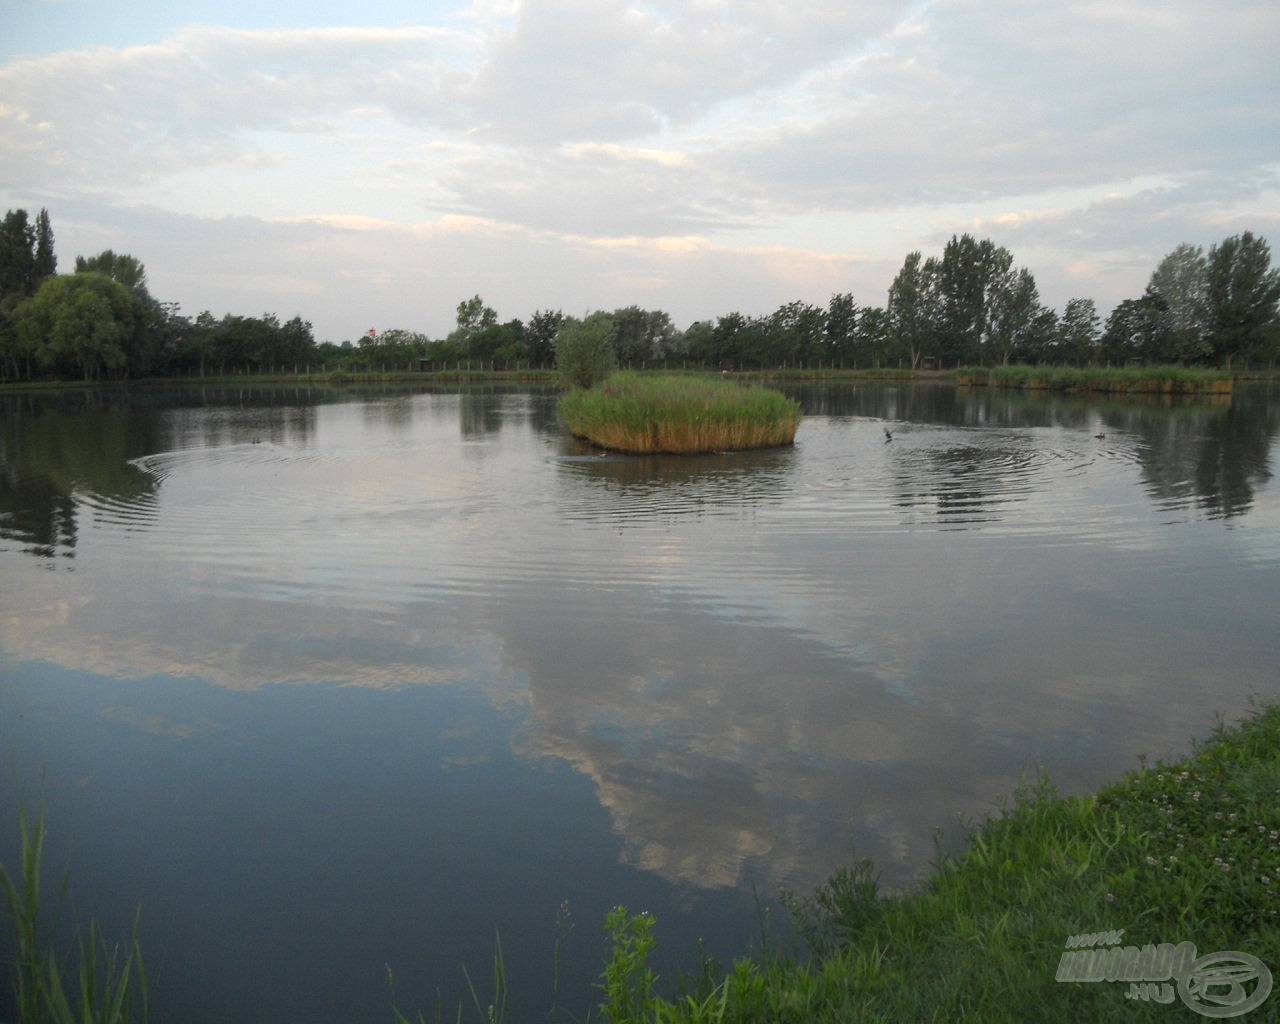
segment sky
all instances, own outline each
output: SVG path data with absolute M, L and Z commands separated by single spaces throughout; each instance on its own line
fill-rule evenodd
M 557 308 L 570 316 L 633 305 L 669 312 L 678 327 L 728 314 L 764 315 L 793 300 L 823 305 L 838 291 L 878 307 L 909 251 L 936 256 L 956 233 L 992 239 L 1035 275 L 1043 302 L 1061 311 L 1071 297 L 1094 298 L 1101 313 L 1141 293 L 1160 259 L 1184 242 L 1207 247 L 1246 230 L 1280 244 L 1280 6 L 1272 0 L 913 0 L 403 0 L 126 3 L 122 0 L 0 0 L 0 207 L 50 212 L 60 271 L 71 272 L 76 257 L 113 249 L 143 261 L 152 295 L 186 313 L 302 316 L 322 342 L 399 328 L 443 338 L 455 325 L 457 304 L 478 293 L 503 321 Z

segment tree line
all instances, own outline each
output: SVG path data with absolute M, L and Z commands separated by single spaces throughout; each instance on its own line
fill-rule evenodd
M 1103 323 L 1092 298 L 1072 298 L 1060 313 L 1042 304 L 1034 276 L 1003 247 L 967 234 L 953 237 L 937 257 L 911 252 L 894 278 L 883 306 L 860 306 L 851 293 L 834 294 L 825 306 L 796 301 L 760 317 L 733 312 L 679 330 L 667 313 L 633 306 L 576 318 L 551 309 L 503 322 L 478 294 L 457 304 L 455 329 L 442 340 L 399 327 L 339 343 L 315 341 L 309 321 L 203 312 L 191 319 L 150 295 L 142 262 L 111 250 L 75 260 L 75 273 L 59 275 L 49 214 L 15 210 L 0 225 L 0 379 L 79 378 L 86 380 L 301 370 L 382 370 L 427 367 L 478 366 L 547 368 L 555 365 L 558 342 L 607 346 L 610 361 L 625 366 L 701 365 L 723 368 L 928 366 L 989 365 L 1016 362 L 1078 365 L 1148 363 L 1274 366 L 1280 351 L 1280 271 L 1272 268 L 1268 242 L 1247 231 L 1208 248 L 1181 244 L 1159 262 L 1142 296 L 1120 302 Z

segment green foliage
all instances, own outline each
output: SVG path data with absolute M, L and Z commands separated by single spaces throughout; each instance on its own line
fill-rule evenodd
M 826 954 L 848 945 L 853 934 L 878 918 L 885 905 L 880 900 L 878 875 L 873 861 L 865 858 L 852 865 L 839 867 L 826 882 L 817 886 L 812 894 L 800 896 L 784 891 L 783 901 L 792 917 L 792 923 L 811 951 L 819 955 Z
M 74 371 L 89 380 L 123 369 L 127 364 L 129 353 L 144 344 L 147 313 L 146 304 L 127 288 L 100 274 L 90 273 L 49 277 L 33 297 L 19 306 L 16 312 L 16 337 L 20 350 L 32 354 L 39 365 L 59 375 Z
M 617 357 L 613 342 L 614 324 L 610 317 L 596 314 L 582 321 L 571 319 L 565 321 L 561 326 L 555 342 L 556 367 L 566 387 L 588 389 L 605 380 L 617 365 Z
M 19 873 L 16 879 L 0 863 L 0 883 L 16 938 L 14 988 L 19 1016 L 15 1024 L 122 1024 L 146 1018 L 147 1002 L 146 977 L 137 936 L 136 918 L 133 937 L 126 946 L 108 944 L 95 922 L 90 922 L 87 934 L 77 930 L 73 965 L 56 949 L 51 938 L 52 923 L 41 920 L 42 864 L 46 834 L 43 809 L 32 823 L 21 805 L 19 809 L 21 848 Z
M 635 305 L 613 311 L 610 317 L 614 324 L 613 342 L 618 364 L 642 368 L 648 361 L 663 358 L 670 354 L 676 332 L 669 315 L 660 311 L 646 311 Z
M 969 386 L 985 386 L 1038 390 L 1162 394 L 1230 394 L 1233 384 L 1233 375 L 1224 371 L 1170 365 L 1164 366 L 1121 368 L 1088 367 L 1084 368 L 1028 366 L 962 367 L 955 372 L 956 383 Z
M 1094 300 L 1086 298 L 1074 298 L 1068 301 L 1059 322 L 1055 356 L 1059 359 L 1072 364 L 1088 363 L 1095 356 L 1101 337 L 1101 323 Z
M 890 287 L 887 307 L 888 331 L 891 338 L 909 353 L 911 368 L 917 367 L 924 346 L 928 344 L 935 333 L 940 314 L 940 309 L 933 285 L 934 267 L 926 265 L 920 251 L 910 252 Z
M 533 366 L 542 368 L 555 366 L 555 341 L 564 320 L 563 314 L 559 311 L 537 311 L 530 318 L 525 328 L 525 339 L 530 360 Z
M 569 321 L 557 310 L 503 323 L 478 294 L 458 304 L 456 329 L 435 342 L 411 331 L 389 331 L 380 338 L 317 345 L 301 317 L 282 325 L 273 313 L 259 318 L 227 314 L 219 321 L 206 311 L 192 321 L 149 297 L 142 262 L 111 250 L 75 260 L 77 273 L 98 273 L 127 288 L 146 304 L 136 335 L 115 328 L 119 321 L 83 297 L 60 319 L 92 326 L 87 338 L 74 340 L 65 330 L 57 343 L 17 328 L 17 311 L 56 271 L 52 229 L 45 209 L 33 224 L 25 210 L 10 210 L 0 225 L 0 379 L 79 376 L 88 382 L 102 377 L 287 372 L 320 366 L 335 372 L 406 371 L 424 357 L 438 368 L 467 361 L 470 369 L 557 368 L 568 387 L 593 387 L 619 365 L 645 366 L 680 359 L 723 369 L 762 368 L 788 373 L 798 368 L 917 367 L 925 355 L 943 364 L 1145 362 L 1274 364 L 1280 356 L 1280 271 L 1271 268 L 1268 243 L 1246 231 L 1208 249 L 1181 244 L 1158 265 L 1143 296 L 1118 303 L 1101 334 L 1093 300 L 1071 299 L 1061 317 L 1041 304 L 1034 277 L 1005 248 L 967 234 L 952 237 L 937 257 L 911 252 L 890 286 L 885 307 L 859 307 L 850 293 L 834 294 L 824 308 L 797 300 L 759 317 L 732 312 L 677 331 L 668 313 L 630 306 Z M 395 334 L 413 342 L 393 345 L 382 341 Z
M 34 293 L 39 284 L 36 227 L 30 223 L 26 210 L 9 210 L 0 224 L 0 300 L 9 299 L 11 304 Z
M 469 974 L 464 970 L 469 993 L 474 1007 L 486 1024 L 499 1024 L 507 1019 L 507 1001 L 508 997 L 505 962 L 500 937 L 495 934 L 495 948 L 492 969 L 492 995 L 487 1001 L 480 996 Z
M 456 312 L 456 330 L 450 334 L 450 340 L 457 341 L 465 350 L 472 338 L 481 332 L 496 325 L 498 321 L 496 312 L 484 302 L 478 294 L 458 304 Z
M 799 404 L 778 392 L 720 379 L 674 374 L 646 375 L 623 371 L 596 388 L 571 390 L 560 400 L 559 415 L 570 432 L 609 450 L 642 453 L 658 452 L 681 453 L 744 450 L 792 443 L 801 417 Z
M 655 1005 L 654 986 L 658 978 L 648 963 L 657 944 L 653 932 L 655 919 L 646 912 L 631 916 L 623 906 L 617 906 L 606 917 L 605 928 L 609 935 L 610 949 L 600 986 L 606 998 L 600 1007 L 607 1019 L 615 1024 L 629 1024 L 647 1019 L 652 1015 Z
M 1147 288 L 1147 294 L 1157 299 L 1162 312 L 1161 349 L 1145 355 L 1163 362 L 1182 362 L 1197 361 L 1211 354 L 1207 288 L 1207 262 L 1200 247 L 1183 244 L 1164 257 L 1153 273 Z
M 1280 351 L 1280 271 L 1270 267 L 1270 251 L 1266 241 L 1247 231 L 1210 248 L 1207 260 L 1206 287 L 1211 346 L 1215 356 L 1229 367 L 1236 356 L 1243 354 L 1274 360 Z
M 56 273 L 57 261 L 54 249 L 54 236 L 49 215 L 46 209 L 42 209 L 37 218 L 35 232 L 35 244 L 34 275 L 37 283 Z
M 146 271 L 141 261 L 128 254 L 118 254 L 109 249 L 93 257 L 77 257 L 75 263 L 75 273 L 97 273 L 109 278 L 145 298 L 149 297 L 146 284 Z

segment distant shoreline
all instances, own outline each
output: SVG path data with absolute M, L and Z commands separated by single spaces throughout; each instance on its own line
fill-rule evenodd
M 1214 382 L 1213 387 L 1183 391 L 1176 388 L 1171 393 L 1223 392 L 1222 382 L 1238 381 L 1280 380 L 1280 369 L 1230 371 L 1175 367 L 1157 367 L 1124 369 L 1047 366 L 913 370 L 900 368 L 784 367 L 765 369 L 660 368 L 637 371 L 646 374 L 672 373 L 787 382 L 849 381 L 854 382 L 952 383 L 958 385 L 1026 390 L 1078 390 L 1114 393 L 1152 391 L 1170 393 L 1168 388 L 1066 386 L 1046 381 L 1091 377 L 1161 377 L 1170 372 Z M 57 380 L 0 382 L 0 394 L 108 390 L 152 389 L 174 387 L 274 386 L 282 385 L 334 386 L 394 384 L 417 385 L 496 383 L 558 385 L 561 379 L 554 368 L 497 369 L 458 367 L 438 370 L 254 372 L 113 380 Z

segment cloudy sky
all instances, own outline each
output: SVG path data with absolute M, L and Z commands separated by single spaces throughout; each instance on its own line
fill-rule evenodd
M 1102 311 L 1140 293 L 1159 259 L 1183 241 L 1205 246 L 1247 229 L 1280 245 L 1280 6 L 1269 0 L 486 0 L 136 3 L 123 0 L 0 0 L 0 206 L 50 211 L 61 268 L 108 247 L 142 259 L 155 297 L 180 303 L 183 312 L 300 315 L 313 322 L 317 341 L 354 339 L 371 327 L 448 333 L 459 301 L 479 292 L 504 320 L 551 308 L 574 314 L 634 304 L 670 312 L 679 327 L 735 311 L 759 315 L 795 299 L 824 305 L 833 292 L 852 291 L 860 305 L 880 305 L 907 252 L 939 253 L 950 235 L 967 231 L 1006 246 L 1036 277 L 1047 305 L 1091 296 Z

